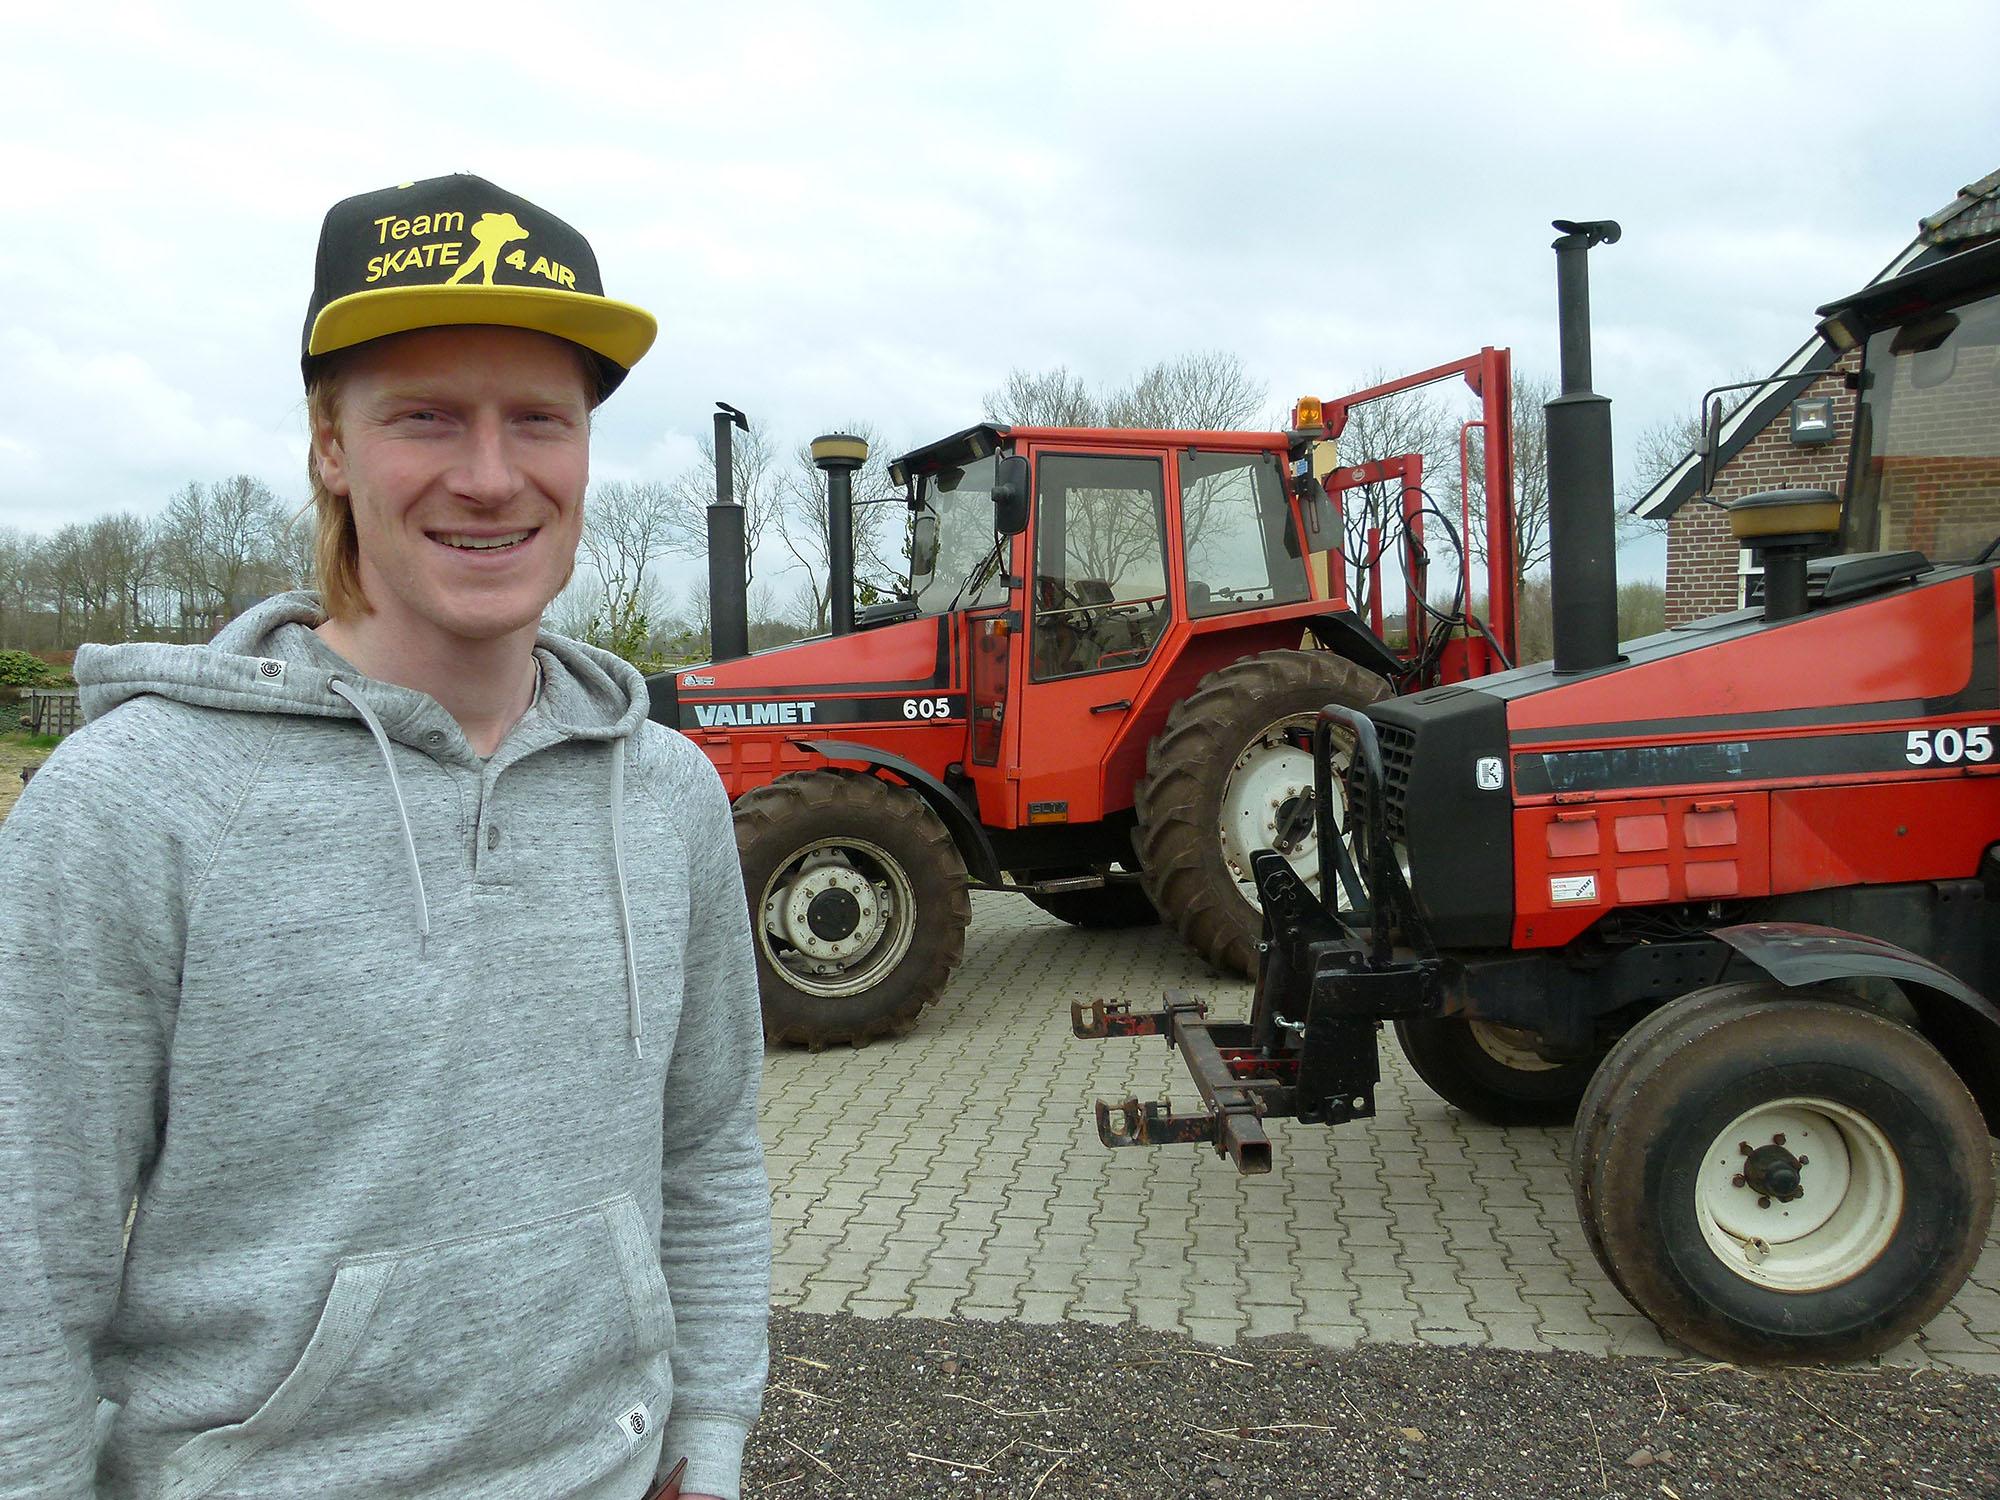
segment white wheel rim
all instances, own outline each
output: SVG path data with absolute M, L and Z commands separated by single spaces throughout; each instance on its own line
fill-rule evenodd
M 1506 1068 L 1520 1072 L 1547 1072 L 1562 1065 L 1549 1061 L 1534 1050 L 1528 1031 L 1481 1020 L 1473 1020 L 1468 1023 L 1471 1036 L 1485 1054 Z
M 1223 787 L 1219 815 L 1221 854 L 1243 900 L 1254 910 L 1262 911 L 1252 877 L 1251 856 L 1256 850 L 1276 847 L 1279 813 L 1313 797 L 1315 786 L 1312 756 L 1288 740 L 1285 732 L 1312 725 L 1312 715 L 1299 715 L 1277 720 L 1252 738 L 1238 754 Z M 1320 889 L 1316 822 L 1285 856 L 1294 873 L 1317 895 Z M 1344 780 L 1348 752 L 1338 749 L 1334 766 L 1334 796 L 1340 800 L 1339 821 L 1344 825 Z M 1344 890 L 1338 893 L 1341 909 L 1350 905 Z
M 1905 1175 L 1898 1154 L 1878 1126 L 1850 1107 L 1821 1098 L 1795 1097 L 1770 1102 L 1745 1112 L 1716 1137 L 1703 1159 L 1695 1187 L 1697 1218 L 1709 1248 L 1730 1271 L 1755 1285 L 1783 1292 L 1808 1293 L 1838 1286 L 1867 1270 L 1889 1245 L 1903 1216 L 1906 1193 Z M 1755 1153 L 1771 1148 L 1799 1160 L 1797 1196 L 1787 1201 L 1760 1189 L 1745 1146 Z
M 827 999 L 860 993 L 882 982 L 906 956 L 914 938 L 916 900 L 910 883 L 899 863 L 882 848 L 864 840 L 846 838 L 809 844 L 781 862 L 761 893 L 758 938 L 767 956 L 788 982 L 803 991 Z M 813 932 L 808 915 L 815 899 L 836 891 L 852 899 L 856 916 L 852 930 L 834 938 Z

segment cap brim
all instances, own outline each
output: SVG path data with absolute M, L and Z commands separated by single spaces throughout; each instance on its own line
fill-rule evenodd
M 634 305 L 581 293 L 529 287 L 431 285 L 383 288 L 354 293 L 329 303 L 316 316 L 306 350 L 309 357 L 330 353 L 393 334 L 431 327 L 462 325 L 498 325 L 546 333 L 573 342 L 628 370 L 651 348 L 658 331 L 653 315 Z

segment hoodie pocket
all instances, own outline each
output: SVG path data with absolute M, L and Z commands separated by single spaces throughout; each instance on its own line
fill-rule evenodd
M 634 1200 L 628 1194 L 572 1213 L 409 1249 L 343 1258 L 304 1352 L 274 1391 L 244 1421 L 200 1433 L 172 1453 L 163 1476 L 162 1500 L 213 1500 L 242 1495 L 413 1493 L 461 1474 L 586 1485 L 629 1459 L 630 1439 L 618 1423 L 636 1404 L 663 1420 L 671 1395 L 672 1308 L 653 1239 Z

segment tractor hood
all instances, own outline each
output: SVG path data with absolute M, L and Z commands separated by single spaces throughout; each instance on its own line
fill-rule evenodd
M 746 730 L 767 734 L 775 728 L 906 721 L 905 700 L 949 691 L 953 676 L 948 621 L 940 616 L 879 625 L 843 637 L 811 637 L 733 660 L 682 667 L 647 678 L 650 719 L 689 733 Z
M 1887 726 L 1916 715 L 2000 710 L 2000 658 L 1992 567 L 1929 565 L 1914 553 L 1817 560 L 1809 571 L 1812 608 L 1802 615 L 1770 622 L 1758 608 L 1717 616 L 1624 644 L 1619 662 L 1590 673 L 1560 674 L 1542 664 L 1371 705 L 1383 759 L 1382 826 L 1408 868 L 1431 939 L 1442 949 L 1500 948 L 1515 941 L 1515 866 L 1536 851 L 1514 849 L 1525 809 L 1541 809 L 1532 820 L 1538 830 L 1554 809 L 1606 799 L 1669 797 L 1904 767 L 1904 734 Z

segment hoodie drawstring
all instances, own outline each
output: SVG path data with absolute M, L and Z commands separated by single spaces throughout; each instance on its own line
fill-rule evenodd
M 643 1056 L 641 1041 L 641 1009 L 635 945 L 630 910 L 623 844 L 624 769 L 627 741 L 621 737 L 612 741 L 610 804 L 612 843 L 628 1002 L 628 1033 L 636 1056 Z M 427 944 L 430 928 L 428 904 L 411 824 L 388 738 L 376 714 L 361 697 L 350 691 L 339 679 L 329 683 L 330 691 L 353 707 L 372 735 L 386 769 L 399 820 L 415 896 L 421 938 Z
M 399 819 L 416 900 L 421 943 L 419 952 L 427 943 L 430 927 L 427 900 L 411 824 L 395 766 L 389 740 L 377 716 L 362 698 L 352 692 L 337 678 L 329 683 L 330 691 L 354 708 L 372 734 L 385 766 Z
M 623 849 L 623 788 L 626 739 L 619 738 L 612 741 L 611 782 L 611 829 L 619 915 L 623 940 L 628 1000 L 628 1031 L 636 1057 L 642 1057 L 641 1038 L 641 1012 L 634 940 L 629 908 Z

